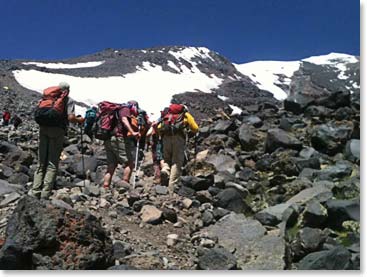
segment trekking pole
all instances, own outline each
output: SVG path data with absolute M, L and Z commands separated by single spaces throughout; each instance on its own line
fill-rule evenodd
M 139 152 L 140 136 L 137 140 L 136 153 L 135 160 L 134 171 L 133 188 L 134 189 L 135 189 L 135 185 L 138 178 L 137 172 L 138 164 Z M 138 127 L 138 131 L 140 135 L 140 130 L 141 126 L 139 124 Z
M 199 133 L 195 134 L 194 141 L 194 163 L 193 170 L 193 174 L 195 177 L 196 164 L 197 160 L 196 155 L 197 157 L 197 142 L 198 134 Z
M 83 137 L 83 127 L 84 126 L 80 125 L 80 129 L 81 145 L 81 152 L 82 168 L 83 174 L 85 174 L 86 176 L 85 168 L 84 154 Z M 83 184 L 85 188 L 85 181 L 86 177 L 85 175 L 84 177 Z

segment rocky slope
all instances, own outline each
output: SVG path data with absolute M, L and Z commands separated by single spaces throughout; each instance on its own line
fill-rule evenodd
M 106 169 L 106 160 L 103 145 L 84 136 L 82 142 L 77 126 L 71 126 L 62 157 L 57 183 L 50 201 L 38 201 L 26 195 L 32 181 L 37 159 L 37 126 L 31 121 L 32 105 L 23 105 L 25 121 L 17 132 L 5 126 L 0 128 L 0 268 L 5 269 L 193 269 L 336 269 L 360 269 L 360 263 L 360 129 L 359 91 L 329 89 L 327 94 L 315 95 L 303 102 L 296 101 L 291 97 L 283 101 L 276 100 L 271 93 L 258 88 L 253 82 L 241 78 L 220 84 L 212 94 L 194 91 L 173 95 L 180 101 L 187 104 L 194 115 L 200 119 L 200 133 L 196 143 L 191 139 L 188 145 L 188 159 L 180 183 L 171 197 L 165 186 L 153 185 L 151 156 L 149 150 L 145 152 L 136 188 L 132 189 L 121 184 L 121 167 L 117 172 L 111 189 L 105 190 L 99 185 Z M 13 88 L 0 96 L 6 105 L 18 110 L 18 101 L 24 100 L 25 90 L 19 90 L 14 80 L 5 72 L 1 80 Z M 231 103 L 241 108 L 242 113 L 231 116 Z M 38 98 L 27 94 L 27 104 Z M 120 53 L 109 50 L 103 55 L 114 55 Z M 84 154 L 85 172 L 82 166 L 82 149 Z M 233 68 L 228 64 L 228 75 Z M 74 62 L 88 61 L 82 58 Z

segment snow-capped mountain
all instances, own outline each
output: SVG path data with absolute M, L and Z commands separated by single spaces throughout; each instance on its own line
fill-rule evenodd
M 41 93 L 45 88 L 66 80 L 71 86 L 71 95 L 78 103 L 78 113 L 83 114 L 86 106 L 92 105 L 104 100 L 122 103 L 132 99 L 137 100 L 143 108 L 156 117 L 163 108 L 168 105 L 173 96 L 185 95 L 179 99 L 205 115 L 221 109 L 234 113 L 241 113 L 246 106 L 267 102 L 276 102 L 290 95 L 305 94 L 317 97 L 323 94 L 339 90 L 359 91 L 359 58 L 349 55 L 332 53 L 328 55 L 311 57 L 298 61 L 259 61 L 243 64 L 234 64 L 224 57 L 204 47 L 173 47 L 160 47 L 141 50 L 123 50 L 107 49 L 99 53 L 71 59 L 54 61 L 0 61 L 0 85 L 10 87 L 15 91 L 23 94 L 25 99 L 33 92 Z
M 285 99 L 287 96 L 301 93 L 315 95 L 341 90 L 348 90 L 352 92 L 359 91 L 360 87 L 359 75 L 359 58 L 349 55 L 337 53 L 331 53 L 327 55 L 315 56 L 303 59 L 300 61 L 258 61 L 242 64 L 235 64 L 238 71 L 247 76 L 256 83 L 259 88 L 269 91 L 279 100 Z

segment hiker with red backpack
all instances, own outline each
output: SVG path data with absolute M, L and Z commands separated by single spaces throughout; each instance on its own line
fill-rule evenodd
M 40 125 L 38 157 L 38 165 L 34 175 L 33 184 L 29 194 L 41 199 L 48 199 L 51 194 L 56 177 L 59 163 L 60 155 L 63 149 L 64 137 L 66 133 L 68 122 L 80 124 L 83 124 L 84 118 L 75 116 L 75 103 L 69 96 L 70 87 L 68 83 L 62 81 L 58 86 L 50 87 L 43 91 L 43 96 L 38 105 L 35 111 L 35 121 Z
M 112 177 L 118 164 L 126 165 L 125 166 L 123 177 L 123 182 L 130 184 L 129 183 L 134 167 L 134 162 L 136 147 L 136 142 L 140 139 L 140 135 L 139 131 L 133 128 L 132 122 L 132 118 L 138 116 L 138 103 L 135 101 L 130 101 L 125 105 L 121 105 L 117 107 L 113 115 L 117 120 L 110 137 L 105 140 L 104 142 L 107 158 L 107 165 L 108 163 L 107 171 L 104 177 L 103 187 L 108 188 L 111 183 Z M 99 116 L 97 113 L 97 119 Z
M 2 115 L 3 121 L 3 126 L 8 126 L 9 124 L 9 123 L 11 116 L 10 112 L 6 109 L 3 113 L 3 117 Z
M 163 117 L 158 127 L 159 133 L 161 134 L 163 143 L 163 154 L 164 162 L 161 171 L 161 184 L 168 187 L 170 193 L 172 194 L 175 185 L 177 184 L 178 180 L 182 173 L 182 167 L 184 163 L 186 142 L 186 132 L 189 131 L 195 134 L 198 132 L 199 128 L 192 115 L 188 112 L 186 107 L 181 104 L 172 103 L 169 107 L 167 112 Z

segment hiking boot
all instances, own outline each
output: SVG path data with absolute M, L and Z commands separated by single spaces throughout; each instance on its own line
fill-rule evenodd
M 168 172 L 164 171 L 161 171 L 161 185 L 164 186 L 168 186 L 169 182 L 169 176 Z

